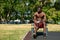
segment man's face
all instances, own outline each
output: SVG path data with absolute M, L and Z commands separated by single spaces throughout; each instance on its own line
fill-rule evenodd
M 42 11 L 41 8 L 38 8 L 37 11 L 39 13 L 43 12 Z

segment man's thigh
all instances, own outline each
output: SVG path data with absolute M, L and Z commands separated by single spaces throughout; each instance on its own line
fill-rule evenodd
M 40 28 L 35 24 L 34 23 L 34 28 L 37 30 Z

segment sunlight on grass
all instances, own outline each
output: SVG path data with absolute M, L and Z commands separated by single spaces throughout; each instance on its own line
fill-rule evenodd
M 0 38 L 0 40 L 18 40 L 19 38 L 19 31 L 15 30 L 0 30 L 0 35 L 1 33 Z
M 51 31 L 60 32 L 60 25 L 54 24 L 48 24 L 47 28 L 48 26 L 48 31 Z
M 3 24 L 1 25 L 0 23 L 0 40 L 22 40 L 22 39 L 26 33 L 27 32 L 31 29 L 28 27 L 29 28 L 25 28 L 26 26 L 27 25 L 22 25 L 23 29 L 22 27 L 21 29 L 21 25 L 13 25 L 7 24 Z M 24 26 L 25 27 L 23 27 L 23 26 Z
M 25 32 L 29 32 L 27 30 L 23 30 L 19 29 L 20 30 L 0 30 L 0 40 L 22 40 L 23 36 L 27 33 Z
M 26 34 L 29 30 L 31 30 L 32 27 L 31 24 L 18 24 L 20 25 L 16 24 L 18 25 L 14 24 L 0 24 L 0 40 L 22 40 L 22 39 Z M 52 24 L 48 24 L 47 28 L 48 26 L 48 31 L 53 31 L 58 32 L 59 31 L 60 33 L 60 25 Z M 41 31 L 43 30 L 41 29 L 40 29 Z

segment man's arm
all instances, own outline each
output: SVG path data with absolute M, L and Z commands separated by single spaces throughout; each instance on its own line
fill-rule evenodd
M 44 13 L 44 17 L 42 21 L 45 22 L 46 22 L 46 15 Z
M 36 13 L 35 12 L 33 20 L 35 24 L 36 23 L 37 23 L 36 17 Z

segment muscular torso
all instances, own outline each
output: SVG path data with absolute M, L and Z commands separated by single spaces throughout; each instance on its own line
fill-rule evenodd
M 44 13 L 43 12 L 39 14 L 37 12 L 35 16 L 36 16 L 36 20 L 39 21 L 43 19 L 44 17 Z

